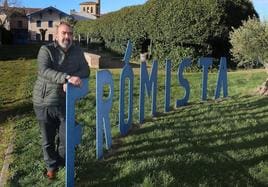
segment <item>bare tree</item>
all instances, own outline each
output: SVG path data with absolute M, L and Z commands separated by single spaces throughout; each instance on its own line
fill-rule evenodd
M 0 5 L 3 6 L 7 4 L 9 7 L 20 7 L 21 4 L 19 0 L 0 0 Z
M 20 4 L 18 0 L 0 0 L 0 15 L 3 14 L 4 14 L 7 16 L 1 20 L 0 25 L 0 26 L 4 26 L 2 25 L 5 24 L 6 20 L 10 17 L 15 10 L 16 12 L 16 7 L 20 7 Z
M 2 30 L 4 27 L 4 25 L 11 15 L 16 11 L 16 7 L 19 7 L 20 5 L 20 4 L 19 0 L 0 0 L 0 15 L 2 15 L 0 21 L 0 46 L 2 43 Z

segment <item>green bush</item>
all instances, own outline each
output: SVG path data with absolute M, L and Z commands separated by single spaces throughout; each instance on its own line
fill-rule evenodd
M 184 56 L 193 55 L 192 57 L 196 58 L 200 56 L 212 56 L 216 58 L 223 56 L 229 56 L 229 50 L 231 45 L 229 43 L 229 32 L 233 27 L 236 28 L 242 24 L 242 20 L 246 19 L 250 16 L 258 16 L 253 7 L 252 3 L 248 0 L 223 0 L 219 1 L 211 0 L 198 0 L 200 1 L 191 0 L 187 1 L 183 0 L 149 0 L 144 5 L 127 7 L 115 12 L 109 13 L 96 20 L 78 23 L 75 33 L 84 34 L 88 34 L 93 38 L 97 38 L 103 41 L 105 47 L 118 53 L 123 54 L 126 46 L 127 40 L 131 40 L 133 44 L 133 48 L 134 56 L 138 56 L 142 49 L 142 45 L 145 41 L 150 40 L 152 49 L 150 52 L 152 57 L 162 61 L 168 57 L 175 63 Z
M 165 61 L 160 58 L 166 56 L 166 59 L 172 59 L 172 64 L 171 62 L 172 68 L 172 70 L 175 71 L 178 69 L 178 65 L 184 58 L 196 56 L 194 55 L 194 51 L 193 49 L 188 47 L 189 48 L 178 46 L 171 46 L 170 50 L 164 51 L 167 49 L 162 46 L 157 46 L 155 52 L 155 56 L 159 55 L 157 59 L 161 59 L 159 62 L 160 67 L 165 67 Z M 160 51 L 157 51 L 158 50 Z
M 232 53 L 235 61 L 237 62 L 239 66 L 253 67 L 257 65 L 262 64 L 268 63 L 268 23 L 266 22 L 260 22 L 258 19 L 254 18 L 252 19 L 247 20 L 249 21 L 244 21 L 242 26 L 230 33 L 230 40 L 233 47 L 231 50 Z

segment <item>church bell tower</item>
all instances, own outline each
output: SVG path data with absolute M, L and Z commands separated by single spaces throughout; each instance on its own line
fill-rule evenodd
M 91 1 L 80 3 L 80 12 L 84 12 L 90 14 L 91 14 L 97 17 L 100 17 L 101 13 L 100 10 L 101 12 L 101 1 L 99 0 L 97 0 L 93 2 Z
M 101 13 L 101 0 L 96 0 L 96 16 L 99 17 L 100 17 Z

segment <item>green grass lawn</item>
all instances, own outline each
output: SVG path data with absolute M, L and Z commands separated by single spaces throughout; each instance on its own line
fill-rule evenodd
M 4 157 L 4 153 L 12 137 L 15 132 L 11 129 L 17 124 L 15 118 L 20 118 L 22 114 L 27 114 L 32 111 L 31 96 L 31 88 L 35 79 L 36 75 L 36 60 L 15 60 L 11 61 L 0 61 L 0 96 L 0 168 L 2 168 L 3 161 Z
M 229 93 L 229 98 L 214 101 L 213 96 L 216 86 L 217 73 L 209 73 L 208 96 L 209 100 L 205 102 L 200 102 L 201 88 L 201 73 L 193 73 L 185 74 L 191 85 L 190 103 L 187 107 L 174 108 L 168 113 L 164 113 L 164 73 L 159 71 L 159 79 L 157 105 L 158 116 L 153 119 L 150 115 L 150 99 L 146 99 L 146 120 L 144 124 L 138 124 L 139 70 L 135 68 L 134 93 L 133 128 L 127 136 L 120 137 L 118 127 L 119 89 L 119 70 L 113 70 L 113 75 L 115 86 L 115 92 L 112 111 L 110 115 L 112 128 L 113 140 L 112 150 L 105 151 L 104 157 L 101 161 L 96 160 L 95 151 L 95 73 L 93 69 L 90 81 L 90 93 L 81 101 L 77 105 L 77 120 L 83 124 L 83 132 L 82 142 L 76 153 L 76 186 L 268 186 L 268 101 L 267 97 L 254 96 L 253 90 L 265 80 L 267 76 L 263 70 L 241 71 L 228 73 Z M 22 61 L 10 62 L 10 66 L 4 62 L 0 62 L 1 68 L 5 63 L 7 70 L 14 71 L 13 63 L 23 65 L 25 69 L 24 80 L 29 80 L 20 82 L 13 80 L 16 76 L 7 76 L 13 84 L 9 91 L 2 89 L 0 97 L 14 102 L 11 107 L 17 115 L 10 115 L 8 122 L 15 136 L 14 141 L 15 146 L 13 156 L 13 162 L 11 166 L 9 185 L 14 186 L 64 186 L 64 170 L 60 170 L 56 180 L 52 182 L 47 180 L 43 175 L 45 166 L 42 159 L 40 135 L 37 123 L 29 104 L 33 82 L 35 78 L 36 61 Z M 174 106 L 175 100 L 181 98 L 184 93 L 177 83 L 176 74 L 172 74 L 172 106 Z M 2 110 L 11 104 L 2 101 Z M 5 84 L 1 74 L 1 86 Z M 11 93 L 16 93 L 14 99 Z M 26 110 L 17 110 L 24 107 Z

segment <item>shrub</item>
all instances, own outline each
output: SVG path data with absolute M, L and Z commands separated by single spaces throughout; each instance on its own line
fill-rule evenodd
M 137 56 L 142 50 L 142 44 L 150 39 L 152 52 L 150 51 L 153 58 L 163 60 L 167 57 L 174 61 L 178 61 L 178 55 L 193 55 L 194 59 L 200 56 L 212 56 L 216 58 L 223 56 L 229 56 L 229 51 L 230 47 L 229 40 L 229 32 L 232 27 L 236 28 L 240 26 L 242 22 L 250 16 L 258 16 L 253 7 L 252 3 L 248 0 L 223 0 L 219 1 L 211 0 L 186 0 L 149 0 L 144 5 L 127 7 L 115 12 L 109 13 L 96 20 L 88 22 L 84 22 L 76 28 L 78 33 L 90 33 L 91 37 L 95 37 L 101 39 L 107 48 L 120 53 L 124 53 L 126 43 L 129 39 L 134 43 L 133 48 L 134 56 Z
M 257 65 L 262 64 L 268 63 L 268 23 L 266 22 L 260 22 L 257 18 L 253 18 L 251 19 L 246 20 L 248 21 L 244 21 L 242 26 L 237 29 L 234 29 L 230 34 L 230 40 L 233 47 L 231 50 L 232 54 L 234 58 L 235 62 L 237 62 L 239 66 L 248 67 L 253 67 Z

